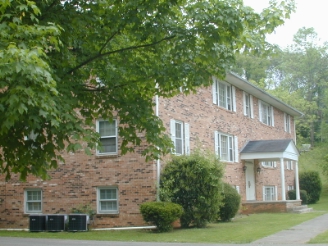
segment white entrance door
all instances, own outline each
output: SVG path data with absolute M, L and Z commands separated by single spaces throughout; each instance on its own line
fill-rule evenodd
M 252 162 L 246 162 L 245 164 L 247 168 L 246 171 L 246 200 L 256 200 L 255 189 L 255 180 L 254 167 L 254 163 Z

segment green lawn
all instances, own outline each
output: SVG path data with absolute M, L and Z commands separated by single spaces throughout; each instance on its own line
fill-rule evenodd
M 248 243 L 284 229 L 286 229 L 322 214 L 322 212 L 313 212 L 315 213 L 301 214 L 289 214 L 285 213 L 273 214 L 257 214 L 239 217 L 232 222 L 226 223 L 214 223 L 203 229 L 176 229 L 172 232 L 166 233 L 155 233 L 149 230 L 107 231 L 99 231 L 79 232 L 75 233 L 71 232 L 59 232 L 55 233 L 41 232 L 37 233 L 24 231 L 0 231 L 0 236 L 20 237 L 48 238 L 86 240 L 122 241 L 158 242 L 188 242 L 195 243 L 199 242 L 206 243 Z
M 0 231 L 0 236 L 13 237 L 53 238 L 60 239 L 85 240 L 122 241 L 157 242 L 164 242 L 217 243 L 248 243 L 285 229 L 289 228 L 320 215 L 328 212 L 328 184 L 327 180 L 320 170 L 318 163 L 321 161 L 316 161 L 316 157 L 325 150 L 320 150 L 318 150 L 302 153 L 300 160 L 300 170 L 316 170 L 320 172 L 322 176 L 323 186 L 323 192 L 319 202 L 308 206 L 314 208 L 315 212 L 306 214 L 290 214 L 286 213 L 272 214 L 255 214 L 247 216 L 239 216 L 230 223 L 214 223 L 203 229 L 176 229 L 172 232 L 166 233 L 155 233 L 149 230 L 100 231 L 76 232 L 78 233 L 68 232 L 47 233 L 49 232 L 32 233 L 25 231 Z M 328 243 L 328 231 L 313 239 L 310 243 Z

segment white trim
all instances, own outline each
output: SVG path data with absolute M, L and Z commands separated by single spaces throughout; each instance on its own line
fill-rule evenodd
M 37 214 L 42 213 L 43 209 L 43 193 L 41 188 L 29 188 L 24 190 L 24 213 L 27 214 Z M 28 192 L 36 192 L 34 191 L 40 192 L 40 200 L 28 200 Z M 40 210 L 28 210 L 28 203 L 32 203 L 32 202 L 36 203 L 40 203 Z
M 100 136 L 100 140 L 102 138 L 115 138 L 115 152 L 100 152 L 97 145 L 96 153 L 98 156 L 109 155 L 117 155 L 118 153 L 118 131 L 117 120 L 115 119 L 112 120 L 112 122 L 109 121 L 104 119 L 97 119 L 96 122 L 96 132 L 100 134 L 100 130 L 99 123 L 101 122 L 105 122 L 114 123 L 115 125 L 115 135 L 105 136 Z
M 118 214 L 119 212 L 119 196 L 118 187 L 114 186 L 106 186 L 102 187 L 97 187 L 97 214 Z M 116 198 L 112 199 L 103 199 L 103 202 L 105 202 L 107 201 L 116 203 L 116 208 L 118 209 L 112 210 L 101 210 L 100 204 L 102 201 L 100 198 L 100 191 L 102 190 L 115 190 L 116 194 Z

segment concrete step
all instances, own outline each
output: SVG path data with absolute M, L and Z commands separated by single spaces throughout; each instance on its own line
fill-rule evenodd
M 308 213 L 313 211 L 313 208 L 310 208 L 306 205 L 300 205 L 302 206 L 297 206 L 292 208 L 290 211 L 292 213 L 297 213 L 299 214 L 304 213 Z

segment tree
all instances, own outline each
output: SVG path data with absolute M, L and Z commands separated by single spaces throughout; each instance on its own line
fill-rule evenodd
M 278 86 L 274 89 L 278 92 L 272 92 L 277 96 L 291 105 L 296 107 L 304 113 L 304 117 L 300 118 L 297 123 L 297 130 L 299 135 L 314 145 L 315 141 L 320 141 L 322 133 L 321 129 L 325 124 L 324 115 L 325 107 L 325 95 L 327 90 L 328 82 L 327 78 L 328 74 L 328 69 L 327 65 L 328 59 L 328 43 L 318 44 L 317 35 L 313 28 L 301 28 L 294 36 L 294 44 L 281 53 L 280 60 L 280 64 L 276 67 L 277 73 L 281 76 L 275 76 L 279 79 Z
M 199 148 L 189 156 L 175 156 L 171 161 L 167 163 L 162 173 L 161 178 L 160 191 L 162 200 L 180 204 L 183 208 L 184 212 L 180 219 L 181 225 L 182 227 L 186 228 L 190 226 L 205 227 L 207 223 L 216 219 L 220 206 L 222 198 L 221 195 L 222 185 L 221 181 L 223 174 L 223 167 L 215 155 L 210 153 L 203 153 Z
M 221 78 L 234 61 L 236 51 L 246 49 L 255 51 L 271 48 L 265 41 L 265 34 L 271 32 L 286 19 L 294 8 L 294 1 L 284 1 L 280 4 L 274 1 L 260 14 L 255 13 L 251 8 L 244 6 L 241 0 L 219 1 L 215 0 L 201 1 L 172 0 L 162 1 L 138 0 L 134 1 L 96 0 L 89 1 L 81 0 L 60 1 L 56 0 L 19 1 L 1 0 L 0 11 L 0 144 L 1 149 L 0 170 L 9 180 L 11 173 L 19 173 L 23 181 L 29 173 L 46 179 L 48 169 L 57 167 L 58 161 L 64 161 L 60 153 L 64 150 L 73 151 L 83 148 L 88 154 L 98 141 L 98 136 L 94 131 L 93 120 L 97 118 L 112 119 L 119 118 L 119 134 L 123 140 L 120 149 L 123 154 L 146 142 L 148 147 L 142 153 L 149 158 L 155 158 L 170 151 L 171 141 L 164 133 L 165 129 L 160 119 L 153 114 L 153 96 L 171 97 L 179 93 L 181 85 L 186 93 L 190 93 L 200 86 L 209 86 L 212 74 Z

